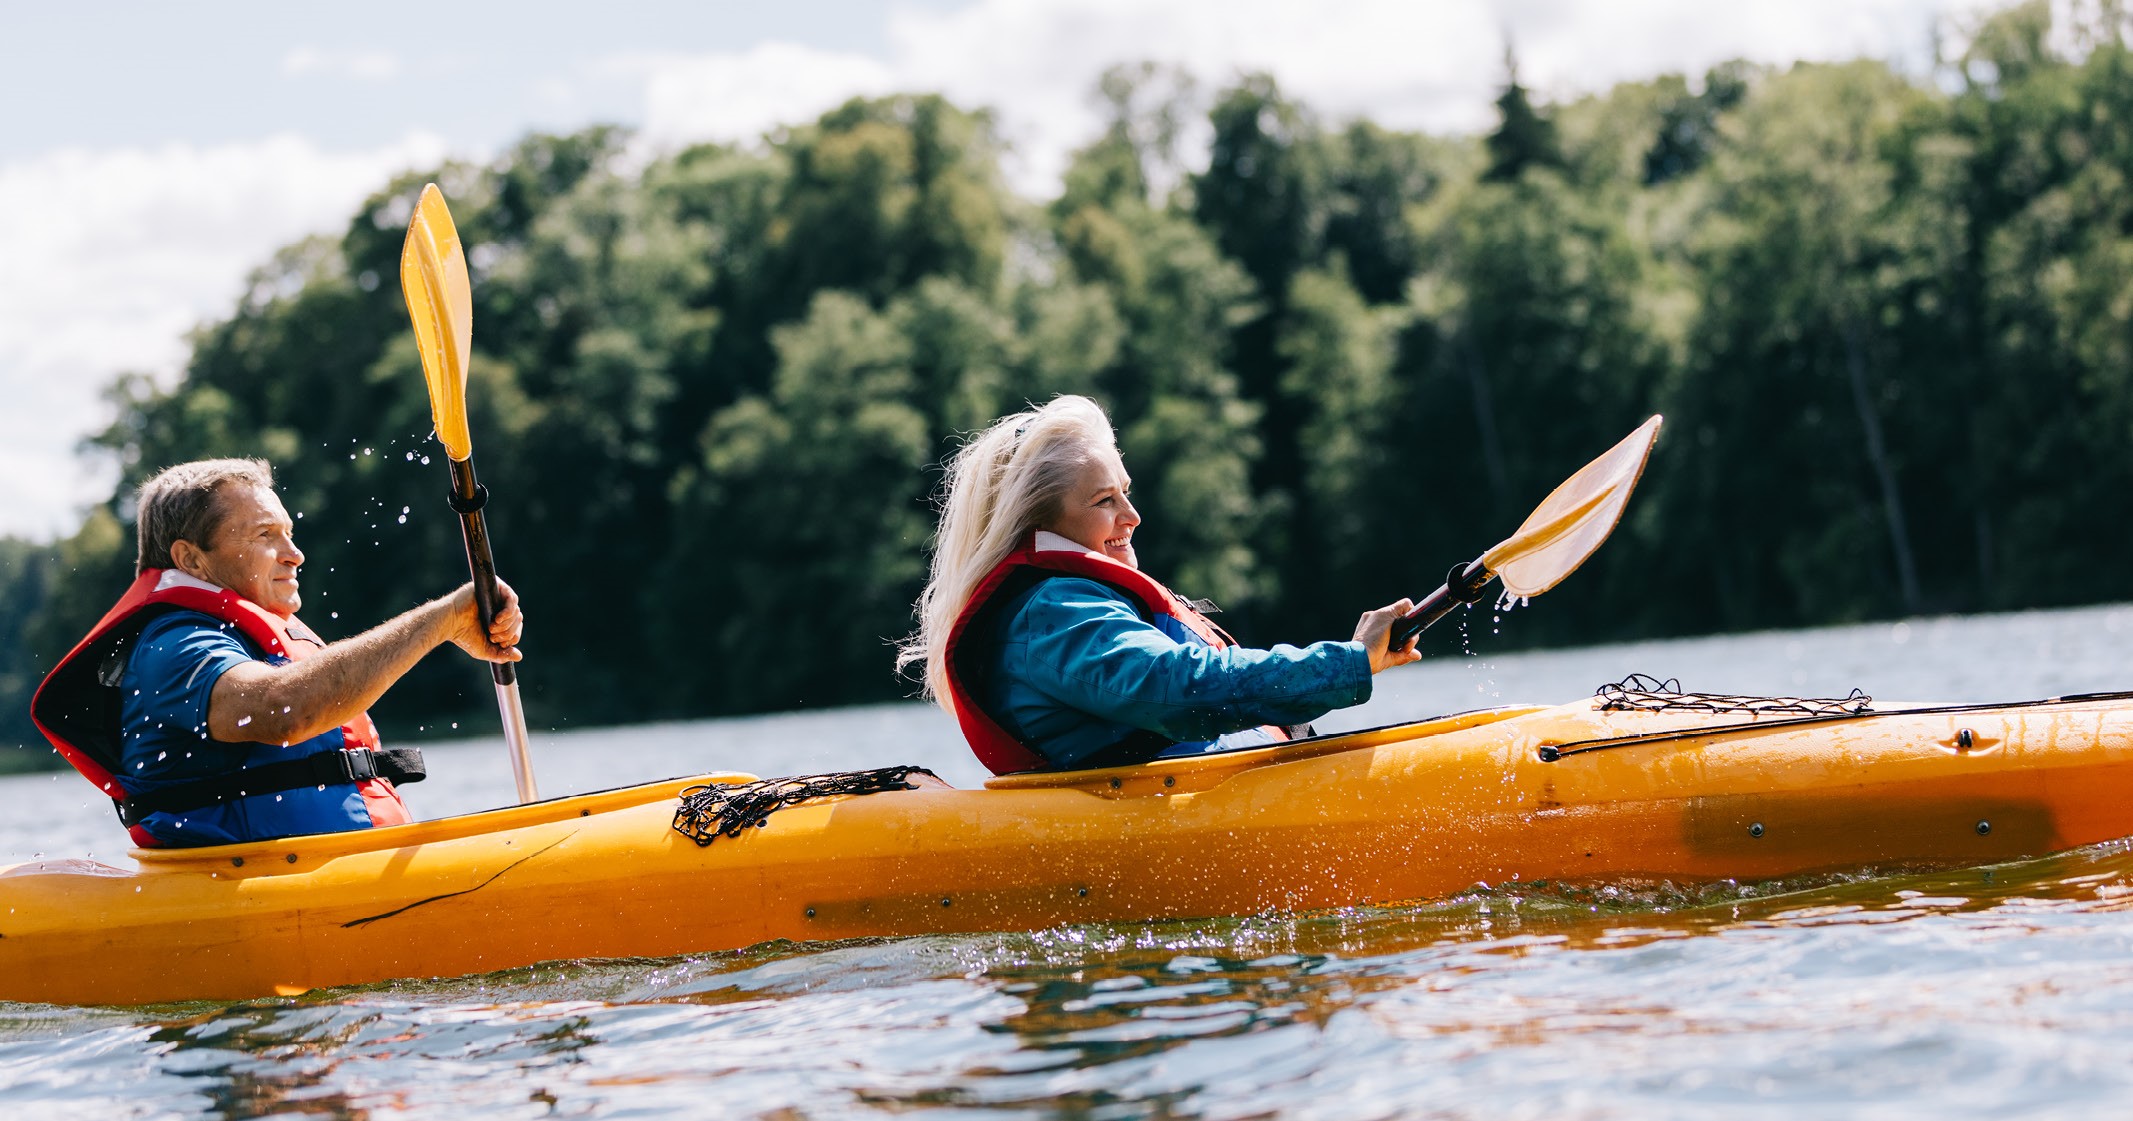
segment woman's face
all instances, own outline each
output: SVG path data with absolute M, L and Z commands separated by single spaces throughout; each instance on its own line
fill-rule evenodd
M 1137 560 L 1130 540 L 1141 519 L 1127 496 L 1131 483 L 1116 452 L 1106 451 L 1088 461 L 1074 485 L 1067 491 L 1061 513 L 1045 529 L 1127 565 L 1137 567 Z

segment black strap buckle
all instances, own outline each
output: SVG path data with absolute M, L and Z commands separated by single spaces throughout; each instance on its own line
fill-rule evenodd
M 338 761 L 346 777 L 341 781 L 361 782 L 377 777 L 376 752 L 365 750 L 344 750 L 337 753 Z M 334 760 L 336 755 L 320 755 L 321 759 Z

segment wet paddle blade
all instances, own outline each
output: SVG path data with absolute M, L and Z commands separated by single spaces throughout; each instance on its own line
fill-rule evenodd
M 1536 596 L 1552 588 L 1590 556 L 1614 529 L 1655 443 L 1663 419 L 1655 414 L 1602 456 L 1586 465 L 1552 492 L 1511 537 L 1487 551 L 1481 562 L 1500 579 L 1507 594 L 1524 597 Z
M 443 196 L 435 184 L 427 184 L 423 190 L 409 225 L 401 262 L 402 285 L 427 382 L 437 436 L 451 459 L 464 462 L 472 453 L 465 404 L 466 385 L 471 346 L 471 291 L 465 255 Z

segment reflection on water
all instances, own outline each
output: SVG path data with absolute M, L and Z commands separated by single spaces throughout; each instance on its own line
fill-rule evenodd
M 2133 847 L 2121 843 L 1990 869 L 1680 891 L 1662 885 L 1574 892 L 1512 884 L 1420 906 L 1204 922 L 1073 927 L 1028 933 L 773 946 L 672 960 L 557 964 L 448 981 L 402 982 L 295 998 L 122 1012 L 17 1006 L 0 1011 L 0 1095 L 11 1116 L 551 1116 L 666 1115 L 812 1117 L 941 1111 L 1080 1117 L 1706 1116 L 1715 1108 L 1776 1117 L 1841 1104 L 1863 1113 L 1956 1116 L 2116 1113 L 2133 1077 L 2122 1057 L 2133 1040 Z
M 2100 1116 L 2125 1112 L 2133 1070 L 2133 845 L 2121 842 L 1992 868 L 1920 873 L 1898 869 L 1776 884 L 1482 885 L 1451 900 L 1314 914 L 755 948 L 657 961 L 563 962 L 469 978 L 396 982 L 282 999 L 122 1010 L 0 1005 L 0 1117 L 830 1117 L 940 1114 L 1087 1118 L 1486 1117 Z M 2011 655 L 2029 695 L 2108 686 L 2133 631 L 2099 612 L 1914 623 L 1903 640 L 1918 657 L 1891 671 L 1889 627 L 1751 637 L 1723 647 L 1623 647 L 1442 667 L 1389 682 L 1365 721 L 1448 707 L 1446 694 L 1480 686 L 1548 700 L 1555 676 L 1612 680 L 1634 668 L 1689 674 L 1691 687 L 1753 688 L 1752 665 L 1789 675 L 1802 645 L 1843 666 L 1804 689 L 1974 699 L 1985 647 L 2058 650 L 2057 676 Z M 726 765 L 772 773 L 938 759 L 944 724 L 924 709 L 895 707 L 548 738 L 543 783 L 563 790 Z M 0 783 L 14 810 L 0 843 L 73 855 L 110 840 L 107 822 L 54 798 L 40 776 Z M 443 750 L 430 808 L 471 808 L 509 788 L 501 750 L 472 744 Z M 1960 663 L 1934 680 L 1934 658 Z M 714 884 L 695 905 L 719 906 Z

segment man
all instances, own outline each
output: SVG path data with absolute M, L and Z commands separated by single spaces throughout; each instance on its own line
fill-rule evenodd
M 221 459 L 174 465 L 139 489 L 137 579 L 118 603 L 45 679 L 32 703 L 33 718 L 64 757 L 113 799 L 135 842 L 145 847 L 222 844 L 406 823 L 411 819 L 393 783 L 423 777 L 419 751 L 383 751 L 365 709 L 429 651 L 448 642 L 485 661 L 517 661 L 522 622 L 515 594 L 504 587 L 504 608 L 484 634 L 470 584 L 352 638 L 326 644 L 296 619 L 303 552 L 293 542 L 293 522 L 273 489 L 271 470 L 263 460 Z

